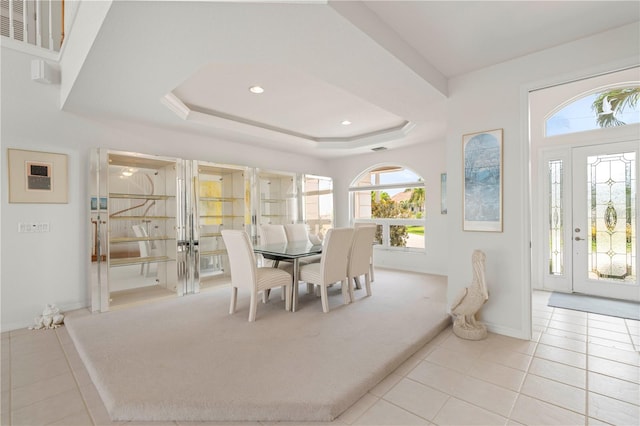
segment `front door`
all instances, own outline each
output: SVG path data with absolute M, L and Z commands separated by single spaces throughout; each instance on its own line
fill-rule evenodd
M 638 204 L 637 187 L 637 164 L 639 141 L 633 141 L 572 148 L 572 210 L 571 243 L 573 256 L 572 267 L 572 286 L 574 292 L 627 300 L 640 300 L 640 289 L 637 279 L 637 265 L 638 257 L 636 236 L 637 228 L 636 212 Z

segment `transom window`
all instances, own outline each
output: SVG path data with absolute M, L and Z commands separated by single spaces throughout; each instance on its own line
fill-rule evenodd
M 571 101 L 551 115 L 545 122 L 545 136 L 547 137 L 592 130 L 609 127 L 626 125 L 640 122 L 640 106 L 638 102 L 640 95 L 640 85 L 635 84 L 631 85 L 619 86 L 595 92 Z
M 349 189 L 351 198 L 353 222 L 373 223 L 378 224 L 377 241 L 382 247 L 407 250 L 425 250 L 425 187 L 423 178 L 409 169 L 399 165 L 387 165 L 375 167 L 364 172 L 354 181 Z

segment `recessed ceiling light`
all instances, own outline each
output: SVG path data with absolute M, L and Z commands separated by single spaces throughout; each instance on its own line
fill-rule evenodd
M 249 91 L 255 94 L 260 94 L 264 92 L 264 88 L 260 87 L 262 86 L 254 85 L 256 86 L 251 86 L 249 89 Z
M 347 126 L 352 124 L 352 122 L 348 120 L 345 120 L 341 122 L 341 124 Z

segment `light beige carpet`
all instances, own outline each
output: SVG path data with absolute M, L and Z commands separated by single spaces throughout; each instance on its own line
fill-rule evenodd
M 228 315 L 230 288 L 221 288 L 208 292 L 101 314 L 77 311 L 64 318 L 70 334 L 113 420 L 274 421 L 331 421 L 356 401 L 450 323 L 446 310 L 446 278 L 442 277 L 379 269 L 372 287 L 373 297 L 366 297 L 364 290 L 356 290 L 356 302 L 343 306 L 339 285 L 331 289 L 330 313 L 322 313 L 320 299 L 306 294 L 302 285 L 298 312 L 286 313 L 278 291 L 274 292 L 268 304 L 259 303 L 256 322 L 247 323 L 249 299 L 246 293 L 239 293 L 238 312 L 234 315 Z

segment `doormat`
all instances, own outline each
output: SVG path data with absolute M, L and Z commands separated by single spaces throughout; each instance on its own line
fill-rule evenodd
M 627 319 L 640 320 L 640 303 L 592 296 L 587 295 L 553 292 L 549 298 L 548 306 L 599 314 Z

